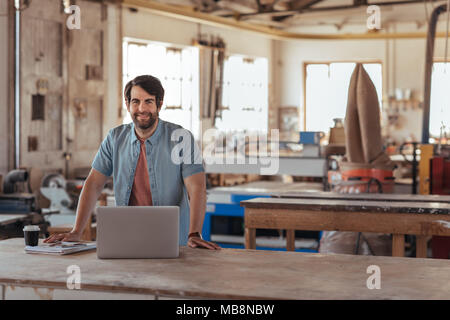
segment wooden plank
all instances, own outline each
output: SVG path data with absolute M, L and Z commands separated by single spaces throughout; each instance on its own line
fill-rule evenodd
M 445 223 L 450 221 L 450 215 L 412 214 L 377 213 L 338 211 L 289 210 L 285 209 L 272 210 L 262 209 L 246 208 L 245 213 L 245 219 L 244 223 L 246 228 L 266 229 L 288 229 L 317 231 L 321 230 L 326 231 L 343 231 L 366 232 L 423 235 L 437 235 L 450 236 L 450 230 Z
M 422 144 L 420 147 L 421 154 L 420 158 L 418 171 L 419 173 L 419 193 L 423 195 L 430 195 L 430 160 L 433 156 L 434 150 L 434 145 L 428 144 Z M 450 196 L 444 196 L 444 198 L 450 198 Z M 435 197 L 440 197 L 439 195 Z
M 248 249 L 256 249 L 256 229 L 252 228 L 245 228 L 245 248 Z
M 320 192 L 323 188 L 323 183 L 305 182 L 287 183 L 276 181 L 256 181 L 236 186 L 220 187 L 216 187 L 209 190 L 212 193 L 242 194 L 257 195 L 264 194 L 271 195 L 275 196 L 279 194 L 289 192 L 306 194 L 310 193 L 315 194 L 316 192 Z
M 95 251 L 65 256 L 31 255 L 23 252 L 23 239 L 10 239 L 0 242 L 0 284 L 6 284 L 10 286 L 41 286 L 49 288 L 66 289 L 67 281 L 67 267 L 73 264 L 80 266 L 81 276 L 81 290 L 164 295 L 183 298 L 196 297 L 222 299 L 378 299 L 448 299 L 450 295 L 450 261 L 441 259 L 419 259 L 367 256 L 310 254 L 310 253 L 225 249 L 214 251 L 181 247 L 179 259 L 124 259 L 98 260 Z M 368 290 L 367 285 L 368 274 L 366 269 L 372 265 L 379 266 L 381 271 L 381 290 Z M 214 270 L 214 272 L 201 272 L 201 270 Z
M 325 192 L 321 191 L 315 192 L 303 192 L 290 191 L 286 192 L 281 192 L 273 194 L 274 197 L 287 198 L 314 199 L 324 199 L 347 200 L 372 201 L 384 201 L 407 202 L 429 202 L 446 203 L 450 203 L 450 196 L 438 195 L 423 195 L 401 194 L 346 194 L 331 192 Z
M 444 203 L 412 202 L 376 201 L 369 201 L 314 199 L 292 199 L 270 198 L 255 198 L 250 200 L 242 201 L 240 205 L 249 208 L 273 209 L 277 210 L 281 209 L 300 210 L 323 211 L 339 211 L 356 212 L 391 213 L 420 214 L 450 215 L 450 204 Z
M 87 99 L 86 104 L 86 115 L 83 117 L 75 117 L 76 138 L 74 142 L 75 149 L 79 151 L 86 150 L 97 150 L 102 140 L 102 130 L 103 108 L 103 104 L 102 100 L 98 99 Z
M 63 60 L 64 41 L 63 36 L 66 16 L 61 14 L 59 6 L 51 5 L 49 0 L 45 0 L 38 3 L 31 3 L 30 7 L 23 11 L 21 33 L 21 80 L 21 120 L 22 125 L 20 129 L 21 139 L 21 154 L 20 165 L 26 167 L 59 168 L 63 167 L 64 161 L 62 157 L 63 140 L 63 103 L 66 88 L 63 82 Z M 32 95 L 38 95 L 37 82 L 42 79 L 48 83 L 48 92 L 40 92 L 44 97 L 45 101 L 44 120 L 32 120 L 31 114 L 32 108 Z M 27 143 L 29 136 L 37 137 L 37 151 L 29 152 Z
M 0 214 L 0 225 L 4 225 L 12 223 L 19 221 L 28 217 L 28 215 L 24 214 L 8 215 L 10 214 Z
M 286 250 L 289 251 L 295 251 L 295 230 L 291 229 L 287 230 L 286 231 Z
M 427 252 L 429 236 L 416 236 L 416 257 L 419 258 L 426 258 L 427 256 Z
M 392 249 L 392 256 L 395 257 L 404 257 L 405 251 L 405 235 L 403 234 L 393 234 Z

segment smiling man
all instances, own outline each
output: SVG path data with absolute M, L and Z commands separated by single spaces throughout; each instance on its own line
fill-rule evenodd
M 75 226 L 71 232 L 48 237 L 44 242 L 67 241 L 78 241 L 81 236 L 108 177 L 113 175 L 115 197 L 117 206 L 180 206 L 180 244 L 196 248 L 221 249 L 217 244 L 203 240 L 201 234 L 206 206 L 206 178 L 201 158 L 191 133 L 178 125 L 160 119 L 159 115 L 164 97 L 164 90 L 159 80 L 151 75 L 139 76 L 127 83 L 124 92 L 127 109 L 134 123 L 122 125 L 111 130 L 103 142 L 92 164 L 92 168 L 80 195 Z M 181 155 L 182 161 L 177 157 L 179 153 L 173 151 L 180 146 L 180 136 L 191 141 L 183 141 L 183 144 L 193 145 L 193 148 L 181 148 L 182 152 L 192 150 L 190 154 Z

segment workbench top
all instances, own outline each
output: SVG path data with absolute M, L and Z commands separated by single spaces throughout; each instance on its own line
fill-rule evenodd
M 420 214 L 442 214 L 446 215 L 450 214 L 450 204 L 446 203 L 428 202 L 412 202 L 390 201 L 358 201 L 354 200 L 318 199 L 290 198 L 255 198 L 250 200 L 241 201 L 241 205 L 247 208 L 271 209 L 275 210 L 280 209 L 305 210 L 318 211 L 335 211 L 358 212 L 397 213 Z
M 65 289 L 68 275 L 66 271 L 69 265 L 78 265 L 81 270 L 81 289 L 102 291 L 153 294 L 184 297 L 194 297 L 228 299 L 426 299 L 450 299 L 450 260 L 419 259 L 365 256 L 312 254 L 310 253 L 225 249 L 214 251 L 181 247 L 179 259 L 98 260 L 94 251 L 64 256 L 34 255 L 24 253 L 24 239 L 8 239 L 0 242 L 0 284 L 12 285 L 39 286 Z M 367 289 L 367 280 L 372 274 L 367 272 L 367 268 L 372 265 L 379 266 L 381 273 L 381 289 Z
M 286 183 L 279 181 L 257 181 L 248 183 L 234 186 L 222 187 L 215 187 L 207 190 L 208 193 L 235 194 L 241 194 L 256 195 L 260 194 L 275 195 L 277 196 L 283 194 L 311 193 L 315 193 L 320 192 L 323 188 L 323 184 L 315 182 L 302 182 Z
M 4 225 L 16 222 L 28 217 L 28 215 L 26 214 L 0 214 L 0 225 Z
M 388 201 L 411 202 L 438 202 L 450 204 L 450 196 L 440 195 L 424 195 L 402 194 L 389 194 L 385 193 L 381 194 L 375 193 L 351 194 L 347 193 L 325 192 L 324 191 L 310 192 L 291 190 L 283 192 L 279 192 L 273 195 L 274 197 L 289 198 L 327 199 L 346 200 L 375 201 Z

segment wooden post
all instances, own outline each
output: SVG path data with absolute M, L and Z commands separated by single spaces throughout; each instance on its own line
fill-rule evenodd
M 256 229 L 252 228 L 245 228 L 245 248 L 248 249 L 256 249 Z
M 286 247 L 287 251 L 295 251 L 295 230 L 286 230 Z
M 419 258 L 427 258 L 427 250 L 428 236 L 421 236 L 417 235 L 416 238 L 416 257 Z
M 395 257 L 404 257 L 405 247 L 405 242 L 404 235 L 402 234 L 393 234 L 392 245 L 392 256 Z

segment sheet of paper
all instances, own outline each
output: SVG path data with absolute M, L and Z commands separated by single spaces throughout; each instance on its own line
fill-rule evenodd
M 86 243 L 63 242 L 55 245 L 49 244 L 45 244 L 38 246 L 25 246 L 25 253 L 37 253 L 50 254 L 63 255 L 82 251 L 91 250 L 96 248 L 96 242 Z

